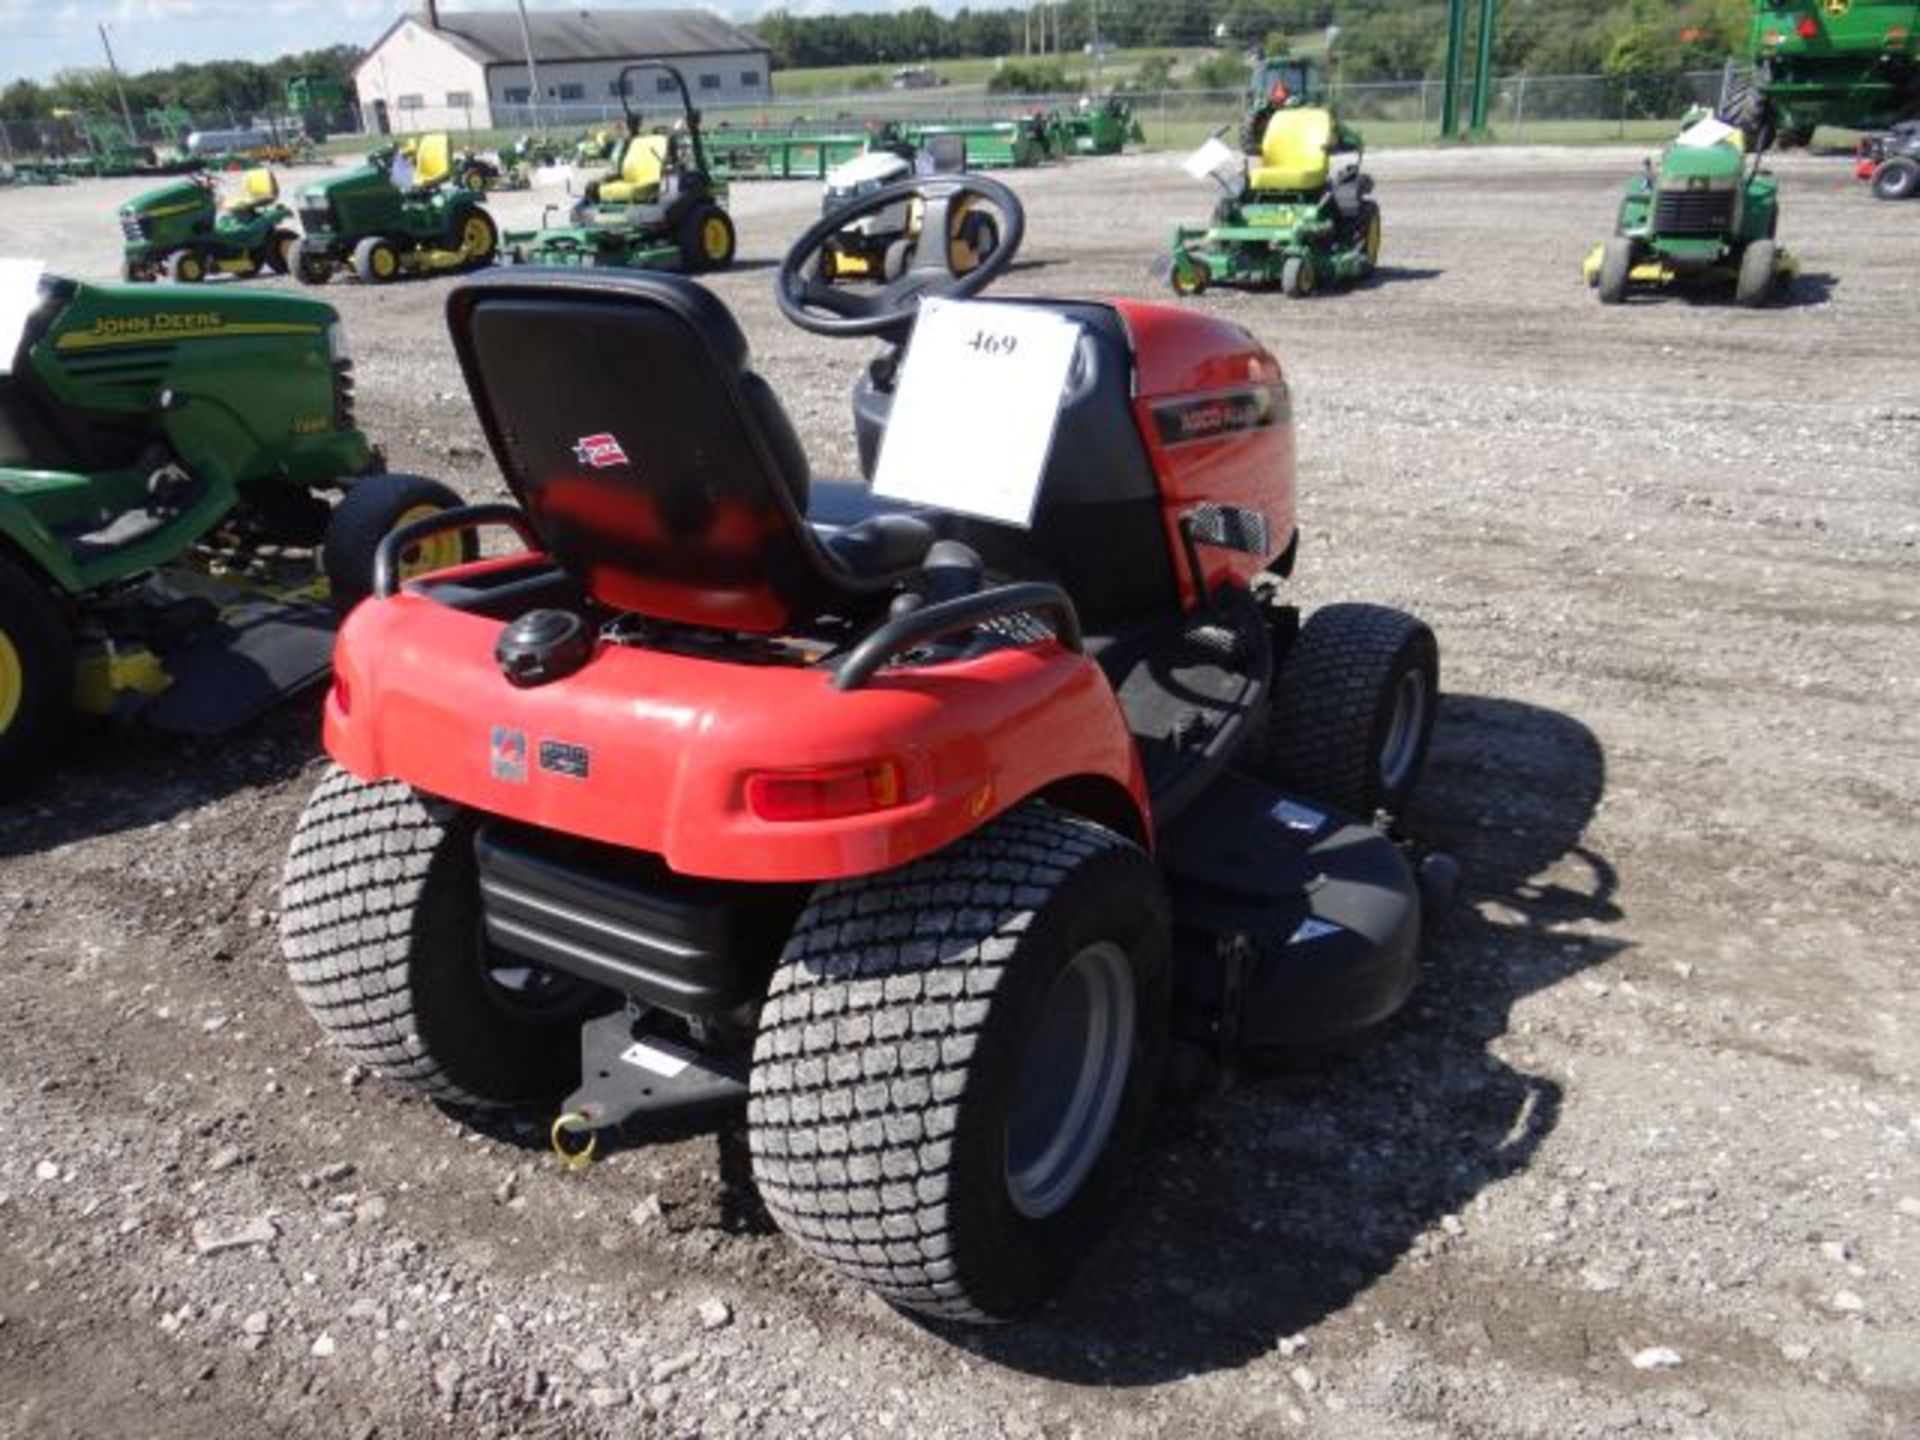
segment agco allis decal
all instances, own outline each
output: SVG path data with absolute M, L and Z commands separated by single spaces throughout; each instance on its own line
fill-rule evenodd
M 1176 445 L 1291 423 L 1290 394 L 1284 386 L 1262 386 L 1232 393 L 1157 403 L 1152 412 L 1160 441 L 1164 445 Z
M 573 452 L 578 462 L 595 470 L 630 466 L 630 460 L 617 438 L 608 431 L 580 437 L 574 444 Z

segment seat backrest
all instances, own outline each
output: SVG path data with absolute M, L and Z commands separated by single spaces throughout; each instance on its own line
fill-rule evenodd
M 270 168 L 258 167 L 244 173 L 242 185 L 244 197 L 249 203 L 262 204 L 277 200 L 280 193 L 276 176 Z
M 1277 110 L 1268 121 L 1262 140 L 1261 163 L 1252 179 L 1255 188 L 1305 190 L 1318 188 L 1327 182 L 1333 128 L 1331 112 L 1321 107 L 1299 107 Z
M 632 137 L 627 143 L 621 165 L 620 179 L 627 184 L 639 188 L 657 186 L 660 180 L 668 148 L 668 136 L 661 134 L 647 134 Z
M 671 275 L 609 271 L 574 275 L 517 268 L 473 276 L 451 293 L 448 314 L 456 352 L 500 468 L 550 553 L 599 603 L 666 621 L 761 633 L 779 632 L 871 589 L 836 568 L 804 520 L 810 479 L 800 440 L 765 381 L 750 369 L 747 343 L 724 304 L 695 283 Z
M 415 188 L 423 189 L 439 184 L 451 174 L 451 145 L 449 135 L 443 131 L 420 137 L 414 148 L 414 165 L 412 183 Z

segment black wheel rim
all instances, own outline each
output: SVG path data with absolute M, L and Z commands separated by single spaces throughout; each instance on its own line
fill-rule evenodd
M 1066 1207 L 1079 1194 L 1106 1148 L 1118 1116 L 1131 1068 L 1137 1007 L 1132 970 L 1126 953 L 1114 941 L 1102 940 L 1080 949 L 1055 979 L 1042 1002 L 1018 1070 L 1006 1137 L 1007 1186 L 1014 1209 L 1030 1219 L 1045 1219 Z

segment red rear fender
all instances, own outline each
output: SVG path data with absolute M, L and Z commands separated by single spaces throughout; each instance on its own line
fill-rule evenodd
M 335 660 L 336 684 L 325 705 L 325 746 L 338 762 L 365 780 L 391 778 L 490 814 L 657 854 L 682 874 L 751 881 L 819 880 L 888 870 L 944 846 L 1036 791 L 1085 775 L 1125 789 L 1147 834 L 1145 789 L 1136 753 L 1111 689 L 1095 664 L 1050 642 L 940 665 L 884 671 L 865 688 L 838 692 L 819 668 L 730 663 L 604 643 L 581 671 L 543 686 L 519 690 L 505 681 L 492 656 L 501 623 L 407 593 L 358 607 L 340 631 Z M 824 772 L 889 763 L 891 805 L 830 820 L 767 820 L 748 807 L 748 778 L 769 771 Z

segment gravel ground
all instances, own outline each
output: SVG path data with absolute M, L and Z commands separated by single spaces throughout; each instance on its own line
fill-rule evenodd
M 322 1046 L 282 976 L 272 925 L 281 855 L 317 765 L 310 700 L 219 746 L 83 734 L 61 775 L 0 821 L 0 1432 L 39 1435 L 130 1433 L 771 1435 L 1887 1436 L 1920 1434 L 1920 1113 L 1915 1044 L 1920 695 L 1916 208 L 1871 203 L 1837 158 L 1785 158 L 1783 235 L 1807 269 L 1790 304 L 1758 314 L 1667 298 L 1603 312 L 1576 278 L 1634 156 L 1624 151 L 1507 151 L 1381 155 L 1388 269 L 1360 292 L 1299 302 L 1212 292 L 1198 304 L 1251 325 L 1290 366 L 1302 427 L 1303 599 L 1370 598 L 1418 610 L 1440 633 L 1449 692 L 1415 829 L 1465 860 L 1466 888 L 1407 1011 L 1362 1044 L 1161 1115 L 1129 1212 L 1066 1297 L 1033 1323 L 986 1333 L 937 1334 L 822 1274 L 770 1231 L 752 1195 L 739 1136 L 694 1135 L 624 1148 L 582 1180 L 557 1171 L 533 1121 L 481 1134 L 349 1070 Z M 477 499 L 499 489 L 443 337 L 440 280 L 375 291 L 332 288 L 359 351 L 363 421 L 399 466 L 445 476 Z M 1083 163 L 1014 179 L 1030 210 L 1028 262 L 1002 289 L 1154 294 L 1146 262 L 1205 198 L 1164 156 Z M 718 280 L 825 474 L 852 466 L 846 392 L 867 348 L 812 339 L 778 322 L 767 267 L 817 203 L 813 186 L 738 188 L 744 264 Z M 68 272 L 106 277 L 118 258 L 109 208 L 132 184 L 0 193 L 0 253 L 47 253 Z M 499 199 L 518 223 L 542 196 Z

